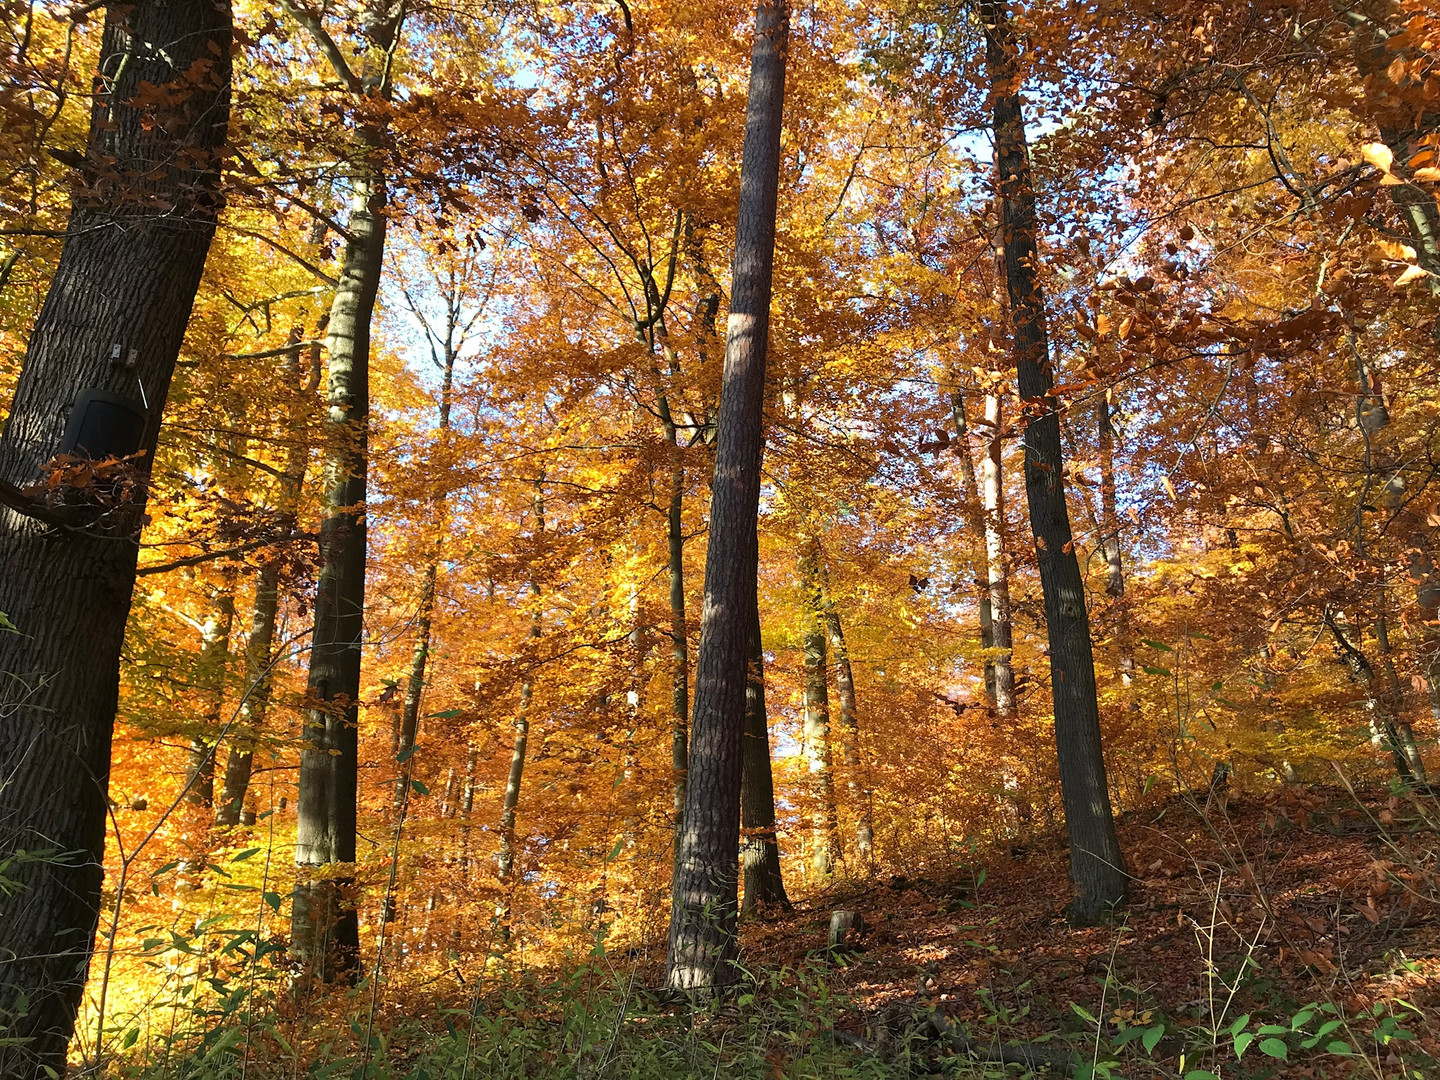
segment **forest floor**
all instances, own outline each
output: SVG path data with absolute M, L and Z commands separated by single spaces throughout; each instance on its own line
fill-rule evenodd
M 854 951 L 832 963 L 829 988 L 854 1002 L 854 1014 L 836 1021 L 872 1041 L 886 1012 L 939 1011 L 978 1040 L 1035 1040 L 1052 1036 L 1084 1057 L 1152 1061 L 1157 1075 L 1235 1075 L 1432 1077 L 1440 1048 L 1440 896 L 1435 875 L 1440 848 L 1435 799 L 1335 789 L 1291 788 L 1263 800 L 1213 801 L 1208 810 L 1180 800 L 1123 818 L 1118 825 L 1133 879 L 1131 902 L 1115 926 L 1074 931 L 1065 924 L 1068 855 L 1059 837 L 1043 837 L 985 856 L 948 878 L 884 880 L 809 897 L 784 918 L 745 926 L 744 960 L 748 968 L 795 965 L 822 954 L 833 910 L 858 911 L 867 925 Z M 1348 1040 L 1353 1058 L 1324 1052 Z

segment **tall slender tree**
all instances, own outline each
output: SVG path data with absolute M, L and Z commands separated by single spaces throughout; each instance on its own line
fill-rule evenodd
M 1056 408 L 1043 293 L 1038 274 L 1037 216 L 1022 101 L 1017 39 L 1004 0 L 982 0 L 978 10 L 984 29 L 993 114 L 996 181 L 1001 210 L 1000 234 L 1018 377 L 1018 391 L 1027 413 L 1023 431 L 1025 483 L 1045 606 L 1060 777 L 1070 843 L 1070 876 L 1078 892 L 1068 911 L 1073 924 L 1091 924 L 1105 919 L 1128 898 L 1128 880 L 1110 806 L 1100 731 L 1098 703 L 1084 586 L 1074 549 L 1065 489 L 1059 417 Z
M 837 860 L 844 856 L 839 843 L 832 757 L 831 716 L 828 687 L 829 668 L 823 592 L 820 581 L 819 544 L 813 540 L 806 545 L 799 562 L 803 601 L 803 647 L 805 682 L 804 750 L 811 781 L 811 796 L 814 801 L 812 816 L 812 863 L 815 873 L 823 878 L 832 874 Z
M 220 209 L 219 177 L 229 118 L 232 19 L 226 0 L 138 0 L 106 8 L 85 154 L 77 161 L 70 218 L 60 260 L 30 338 L 0 449 L 0 608 L 19 631 L 0 631 L 0 849 L 14 887 L 0 925 L 0 1075 L 20 1078 L 61 1075 L 92 949 L 100 897 L 111 742 L 118 693 L 120 652 L 131 600 L 149 469 L 170 384 Z M 94 483 L 74 485 L 57 453 L 105 460 Z
M 350 204 L 343 261 L 331 304 L 326 343 L 329 353 L 323 515 L 320 534 L 321 567 L 314 605 L 315 621 L 306 694 L 312 705 L 306 712 L 297 804 L 296 885 L 292 900 L 291 953 L 307 973 L 328 982 L 352 979 L 359 966 L 358 920 L 351 876 L 330 868 L 355 862 L 358 773 L 358 712 L 364 623 L 370 355 L 371 327 L 384 261 L 387 185 L 379 160 L 384 134 L 383 111 L 366 108 L 367 99 L 389 100 L 394 56 L 405 11 L 405 0 L 374 0 L 364 8 L 360 27 L 363 50 L 359 72 L 351 67 L 315 13 L 292 6 L 288 9 L 313 37 L 360 112 L 347 159 Z
M 713 988 L 732 982 L 738 895 L 737 853 L 740 823 L 741 738 L 744 727 L 748 645 L 755 607 L 758 558 L 757 522 L 763 445 L 763 409 L 780 159 L 780 140 L 789 21 L 787 0 L 762 0 L 757 10 L 751 65 L 726 351 L 722 378 L 694 710 L 691 726 L 685 806 L 674 879 L 667 963 L 670 986 L 685 990 Z

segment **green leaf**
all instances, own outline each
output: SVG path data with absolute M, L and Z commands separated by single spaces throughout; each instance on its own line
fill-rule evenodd
M 1159 1023 L 1146 1030 L 1142 1038 L 1142 1044 L 1147 1053 L 1152 1053 L 1166 1031 L 1164 1023 Z
M 1172 676 L 1172 672 L 1167 668 L 1152 666 L 1142 666 L 1142 671 L 1148 674 L 1159 676 Z
M 1077 1003 L 1072 1001 L 1070 1004 L 1072 1011 L 1081 1018 L 1090 1023 L 1098 1023 L 1098 1019 Z
M 1221 1080 L 1216 1074 L 1207 1070 L 1198 1069 L 1188 1071 L 1185 1075 L 1184 1080 Z
M 607 863 L 615 860 L 620 854 L 623 849 L 625 843 L 625 839 L 622 835 L 616 842 L 606 859 Z
M 1284 1035 L 1289 1034 L 1290 1029 L 1284 1025 L 1267 1024 L 1260 1026 L 1257 1030 L 1259 1035 Z
M 1234 1020 L 1230 1025 L 1228 1029 L 1231 1035 L 1236 1035 L 1248 1025 L 1251 1014 L 1246 1013 Z
M 1155 650 L 1166 652 L 1175 652 L 1172 647 L 1164 643 L 1149 639 L 1142 639 L 1142 643 Z
M 1237 1060 L 1243 1057 L 1244 1052 L 1253 1041 L 1255 1037 L 1253 1033 L 1247 1032 L 1240 1032 L 1234 1036 L 1234 1050 Z
M 421 780 L 411 779 L 410 782 L 411 789 L 415 792 L 422 795 L 426 795 L 430 794 L 430 789 Z
M 1158 780 L 1158 774 L 1154 773 L 1150 773 L 1147 777 L 1143 785 L 1142 794 L 1148 794 L 1149 791 Z
M 1335 1040 L 1326 1044 L 1326 1052 L 1330 1054 L 1336 1055 L 1349 1056 L 1355 1053 L 1349 1043 L 1342 1040 Z
M 454 708 L 428 714 L 424 719 L 453 719 L 462 715 L 462 709 Z
M 253 847 L 244 850 L 234 855 L 230 860 L 232 862 L 246 861 L 264 849 L 259 847 Z
M 1261 1040 L 1258 1045 L 1260 1051 L 1270 1057 L 1282 1060 L 1288 1060 L 1288 1048 L 1285 1042 L 1277 1038 L 1270 1037 Z
M 134 1045 L 138 1040 L 140 1033 L 139 1028 L 131 1028 L 125 1034 L 122 1041 L 122 1049 L 128 1049 Z
M 277 892 L 264 892 L 263 897 L 264 901 L 271 907 L 274 912 L 279 912 L 282 901 L 282 897 Z
M 16 633 L 19 633 L 19 629 L 4 612 L 0 612 L 0 630 Z
M 1313 1018 L 1315 1014 L 1315 1009 L 1310 1007 L 1306 1007 L 1294 1015 L 1291 1019 L 1291 1026 L 1292 1030 L 1299 1030 Z
M 403 764 L 408 761 L 413 755 L 416 747 L 412 744 L 399 752 L 396 756 L 396 763 Z

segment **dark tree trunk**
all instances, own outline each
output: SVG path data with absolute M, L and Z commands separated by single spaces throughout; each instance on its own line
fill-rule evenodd
M 691 727 L 686 797 L 673 892 L 667 963 L 670 986 L 686 990 L 716 987 L 733 981 L 738 882 L 739 796 L 750 629 L 756 603 L 757 523 L 763 438 L 763 406 L 780 156 L 780 137 L 789 13 L 785 0 L 763 0 L 757 12 L 749 91 L 731 301 L 719 413 L 694 710 Z
M 805 684 L 804 750 L 810 775 L 814 805 L 812 823 L 812 864 L 815 872 L 823 879 L 833 874 L 836 861 L 844 857 L 839 842 L 833 778 L 828 673 L 827 638 L 819 573 L 818 543 L 810 542 L 800 560 L 800 571 L 805 610 L 803 645 Z
M 1001 236 L 1017 366 L 1019 395 L 1029 415 L 1024 434 L 1026 489 L 1046 611 L 1060 776 L 1070 843 L 1070 874 L 1078 893 L 1068 912 L 1073 924 L 1091 924 L 1105 919 L 1128 898 L 1128 881 L 1109 803 L 1084 586 L 1074 551 L 1064 484 L 1059 419 L 1050 392 L 1053 388 L 1042 289 L 1038 278 L 1037 219 L 1021 100 L 1017 42 L 1003 0 L 983 0 L 980 8 L 993 101 L 997 182 L 1002 209 Z
M 764 688 L 764 654 L 757 606 L 748 641 L 748 663 L 744 736 L 742 742 L 741 822 L 743 832 L 741 859 L 744 882 L 743 913 L 748 914 L 777 907 L 789 911 L 790 905 L 783 881 L 777 836 L 771 756 Z
M 216 191 L 229 114 L 231 15 L 224 0 L 141 0 L 107 8 L 86 155 L 75 182 L 72 212 L 58 267 L 33 330 L 0 446 L 0 608 L 21 632 L 0 634 L 0 816 L 0 861 L 19 850 L 57 854 L 10 861 L 6 873 L 17 885 L 0 922 L 0 1076 L 23 1078 L 62 1072 L 93 944 L 101 888 L 108 774 L 121 648 L 131 598 L 148 473 L 174 368 L 221 204 Z M 107 479 L 46 506 L 19 489 L 46 479 L 76 399 L 87 388 L 119 394 L 148 411 L 136 429 L 84 446 L 95 457 L 139 453 L 114 482 Z M 172 105 L 131 105 L 144 83 L 172 89 Z

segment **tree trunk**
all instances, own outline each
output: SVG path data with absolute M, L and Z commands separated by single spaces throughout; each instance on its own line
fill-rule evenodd
M 230 645 L 235 613 L 233 574 L 226 574 L 227 580 L 219 589 L 215 598 L 214 609 L 203 627 L 201 652 L 198 661 L 198 680 L 206 706 L 201 723 L 201 734 L 192 740 L 187 765 L 185 800 L 192 805 L 208 808 L 213 806 L 216 741 L 221 730 L 230 655 Z
M 1411 101 L 1391 101 L 1387 107 L 1385 87 L 1392 82 L 1387 71 L 1393 63 L 1412 61 L 1424 55 L 1418 41 L 1396 48 L 1389 41 L 1405 27 L 1390 24 L 1391 16 L 1398 22 L 1406 17 L 1400 4 L 1389 2 L 1368 6 L 1375 15 L 1367 14 L 1357 5 L 1344 7 L 1340 15 L 1352 27 L 1351 44 L 1358 75 L 1372 87 L 1366 99 L 1382 140 L 1393 154 L 1392 175 L 1402 181 L 1387 188 L 1410 233 L 1418 265 L 1428 272 L 1425 282 L 1432 295 L 1440 295 L 1440 208 L 1432 191 L 1412 180 L 1410 161 L 1422 147 L 1421 140 L 1434 134 L 1440 126 L 1440 112 L 1430 109 L 1417 113 Z
M 744 881 L 743 913 L 749 914 L 777 907 L 788 912 L 790 905 L 783 881 L 777 835 L 771 756 L 764 688 L 764 653 L 757 605 L 749 634 L 745 724 L 742 746 L 741 819 L 742 830 L 741 863 Z
M 0 861 L 18 850 L 58 854 L 10 860 L 6 874 L 17 886 L 0 921 L 0 1011 L 7 1037 L 0 1047 L 0 1075 L 21 1078 L 62 1072 L 93 944 L 101 887 L 107 787 L 121 648 L 130 605 L 149 469 L 174 367 L 215 227 L 220 159 L 225 145 L 230 95 L 231 14 L 224 0 L 139 0 L 106 8 L 87 148 L 60 259 L 29 342 L 0 448 L 0 608 L 20 631 L 0 634 L 0 818 Z M 63 484 L 60 506 L 16 489 L 47 480 L 70 414 L 89 388 L 121 396 L 123 406 L 92 401 L 74 453 L 95 458 L 136 455 L 85 489 Z M 168 103 L 132 104 L 147 85 L 171 89 Z
M 780 136 L 789 18 L 786 0 L 760 0 L 752 56 L 730 311 L 717 431 L 703 606 L 684 813 L 674 885 L 667 963 L 669 985 L 684 990 L 711 988 L 733 982 L 738 875 L 740 754 L 745 713 L 748 642 L 756 602 L 757 522 L 763 441 L 763 405 L 780 156 Z
M 363 173 L 355 177 L 344 264 L 332 304 L 327 339 L 329 362 L 324 514 L 320 534 L 321 567 L 314 608 L 315 622 L 306 696 L 315 705 L 306 712 L 299 778 L 296 860 L 298 871 L 292 913 L 292 957 L 326 982 L 352 980 L 358 969 L 358 922 L 351 876 L 320 873 L 328 865 L 354 862 L 358 765 L 358 724 L 366 564 L 366 521 L 364 508 L 367 496 L 370 326 L 383 264 L 385 232 L 385 183 L 379 176 Z
M 1118 602 L 1116 633 L 1120 647 L 1119 673 L 1122 685 L 1127 688 L 1133 684 L 1135 665 L 1130 649 L 1129 611 L 1124 602 L 1125 583 L 1117 499 L 1117 490 L 1114 455 L 1115 435 L 1112 406 L 1106 393 L 1099 395 L 1097 402 L 1097 428 L 1101 478 L 1101 514 L 1102 548 L 1107 566 L 1106 594 Z
M 1064 483 L 1059 418 L 1050 393 L 1054 385 L 1048 345 L 1043 294 L 1038 277 L 1037 220 L 1020 91 L 1018 46 L 1003 0 L 983 0 L 979 9 L 985 29 L 987 65 L 992 89 L 997 179 L 1002 212 L 1001 233 L 1020 397 L 1030 415 L 1024 434 L 1026 488 L 1046 611 L 1060 776 L 1070 842 L 1070 876 L 1079 893 L 1068 910 L 1072 924 L 1089 924 L 1108 918 L 1128 897 L 1128 881 L 1109 803 L 1084 586 L 1073 547 Z
M 993 707 L 996 703 L 993 612 L 986 549 L 979 546 L 986 539 L 986 514 L 982 505 L 963 393 L 957 387 L 951 394 L 952 419 L 957 429 L 955 448 L 959 463 L 967 524 L 976 537 L 976 553 L 971 565 L 978 601 L 979 630 L 984 659 L 984 683 L 986 695 Z
M 263 557 L 255 579 L 255 596 L 250 633 L 246 645 L 242 699 L 237 723 L 232 727 L 221 798 L 215 813 L 216 825 L 232 827 L 240 823 L 244 801 L 252 777 L 256 745 L 270 702 L 275 631 L 279 604 L 280 561 L 276 556 Z M 294 387 L 287 434 L 292 441 L 288 450 L 277 497 L 276 532 L 284 538 L 294 531 L 309 458 L 309 444 L 302 434 L 318 388 L 322 368 L 319 344 L 309 347 L 309 361 L 302 385 Z M 297 326 L 290 334 L 294 351 L 289 353 L 281 372 L 291 384 L 302 373 L 299 359 L 303 329 Z M 324 332 L 329 323 L 325 314 L 317 328 L 317 335 Z
M 672 643 L 672 751 L 674 836 L 678 838 L 683 830 L 688 749 L 689 705 L 689 657 L 684 575 L 683 501 L 685 480 L 684 465 L 677 426 L 670 411 L 668 400 L 661 398 L 661 410 L 670 456 L 670 494 L 667 519 L 667 537 L 670 617 L 670 635 Z M 673 846 L 672 862 L 678 859 L 678 840 Z
M 862 765 L 854 675 L 839 613 L 831 590 L 827 564 L 821 550 L 818 554 L 821 609 L 834 662 L 836 688 L 840 707 L 841 749 L 846 772 L 847 792 L 857 815 L 856 838 L 860 860 L 867 862 L 873 858 L 872 790 L 861 773 Z
M 1016 718 L 1015 684 L 1012 659 L 1013 639 L 1011 607 L 1008 586 L 1009 565 L 1005 547 L 1005 512 L 1002 464 L 1002 404 L 999 395 L 991 393 L 985 397 L 985 412 L 982 505 L 985 535 L 987 572 L 992 628 L 993 701 L 997 717 L 1006 724 Z
M 529 714 L 533 691 L 533 678 L 528 673 L 521 683 L 519 707 L 515 722 L 515 737 L 510 768 L 501 811 L 499 847 L 497 858 L 497 875 L 502 885 L 510 887 L 516 857 L 515 830 L 518 803 L 526 760 L 529 729 Z M 528 635 L 533 641 L 543 636 L 539 583 L 532 578 L 530 588 L 533 607 Z M 537 481 L 534 499 L 535 538 L 543 537 L 545 528 L 545 511 L 541 481 Z M 502 903 L 500 912 L 502 933 L 508 934 L 509 903 L 508 896 Z
M 422 580 L 421 596 L 416 618 L 415 646 L 407 681 L 407 687 L 400 718 L 397 759 L 407 760 L 413 752 L 418 731 L 419 712 L 431 642 L 433 612 L 439 564 L 438 552 L 430 560 Z M 455 335 L 458 319 L 458 296 L 453 293 L 447 297 L 446 333 L 442 343 L 442 379 L 437 428 L 443 443 L 450 428 L 451 400 L 457 353 Z M 409 782 L 408 770 L 402 769 L 396 780 L 394 804 L 398 809 L 404 799 Z M 442 517 L 445 508 L 443 498 L 432 499 L 432 510 Z
M 385 120 L 358 119 L 351 146 L 351 203 L 344 257 L 331 306 L 326 343 L 329 355 L 323 516 L 320 533 L 321 567 L 314 608 L 315 624 L 306 696 L 313 705 L 305 715 L 297 803 L 296 882 L 292 910 L 291 955 L 304 969 L 301 988 L 316 974 L 326 982 L 352 981 L 359 969 L 358 914 L 354 903 L 354 879 L 322 868 L 355 861 L 358 778 L 358 715 L 365 597 L 370 337 L 385 251 L 387 184 L 377 165 Z M 318 18 L 292 6 L 287 9 L 309 30 L 354 98 L 389 100 L 393 50 L 406 9 L 402 1 L 377 0 L 363 12 L 364 66 L 357 76 L 324 37 Z
M 805 713 L 803 738 L 814 803 L 812 826 L 812 863 L 814 871 L 823 879 L 833 874 L 836 861 L 844 856 L 839 843 L 832 765 L 828 679 L 827 638 L 819 573 L 817 544 L 811 541 L 800 560 L 800 572 L 804 601 L 803 649 L 805 676 Z

